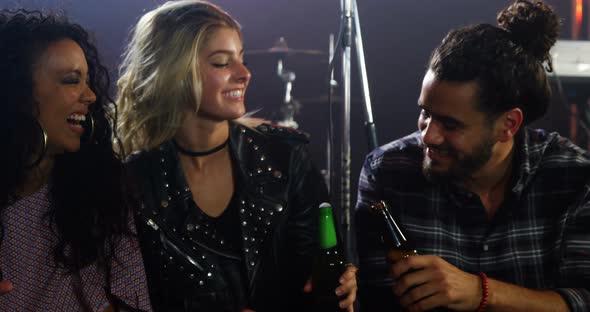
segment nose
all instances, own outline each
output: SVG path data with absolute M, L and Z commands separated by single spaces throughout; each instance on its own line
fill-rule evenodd
M 81 99 L 82 103 L 86 105 L 90 105 L 94 103 L 96 100 L 96 95 L 88 85 L 86 85 L 85 88 L 84 92 L 81 95 Z
M 428 146 L 436 146 L 441 145 L 444 141 L 444 136 L 441 130 L 439 122 L 434 121 L 430 118 L 426 120 L 420 119 L 419 122 L 419 128 L 421 131 L 422 141 Z
M 251 73 L 248 69 L 245 64 L 241 62 L 237 62 L 234 74 L 234 77 L 240 82 L 247 84 L 249 81 L 251 77 Z

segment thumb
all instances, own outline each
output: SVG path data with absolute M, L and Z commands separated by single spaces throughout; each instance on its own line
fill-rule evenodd
M 13 284 L 10 282 L 5 280 L 1 280 L 3 281 L 0 281 L 0 295 L 10 292 L 13 288 Z
M 311 278 L 309 278 L 306 283 L 303 289 L 304 292 L 306 293 L 310 293 L 312 290 L 312 282 Z

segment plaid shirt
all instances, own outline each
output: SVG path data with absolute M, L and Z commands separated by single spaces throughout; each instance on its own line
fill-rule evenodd
M 590 155 L 566 139 L 555 133 L 547 134 L 540 130 L 525 129 L 517 139 L 512 187 L 504 202 L 492 220 L 488 221 L 485 209 L 477 195 L 451 184 L 435 184 L 427 181 L 422 173 L 423 145 L 419 131 L 377 149 L 367 156 L 360 178 L 358 200 L 355 216 L 360 267 L 359 292 L 362 311 L 394 311 L 396 304 L 391 288 L 393 281 L 388 276 L 388 264 L 385 257 L 385 248 L 381 242 L 382 220 L 370 214 L 367 206 L 383 198 L 390 202 L 393 215 L 397 217 L 420 254 L 437 255 L 464 271 L 474 273 L 483 271 L 491 278 L 533 289 L 553 290 L 562 295 L 572 311 L 590 311 Z

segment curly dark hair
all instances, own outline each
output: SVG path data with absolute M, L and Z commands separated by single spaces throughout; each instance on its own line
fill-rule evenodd
M 556 41 L 559 33 L 560 21 L 551 7 L 540 0 L 517 0 L 497 15 L 498 27 L 487 24 L 478 24 L 450 31 L 433 53 L 429 62 L 429 67 L 439 80 L 461 82 L 476 81 L 479 88 L 478 110 L 486 113 L 490 120 L 497 118 L 500 114 L 512 108 L 520 108 L 523 112 L 525 125 L 542 117 L 547 110 L 551 99 L 551 90 L 545 70 L 552 71 L 551 57 L 549 51 Z
M 0 140 L 6 147 L 0 154 L 0 211 L 9 205 L 19 187 L 25 183 L 26 176 L 32 170 L 30 160 L 38 157 L 40 132 L 36 118 L 38 114 L 37 104 L 33 96 L 33 65 L 50 44 L 63 39 L 71 39 L 81 47 L 87 60 L 89 71 L 89 86 L 96 95 L 96 102 L 91 105 L 89 113 L 94 121 L 92 138 L 87 130 L 82 138 L 79 152 L 57 155 L 50 178 L 50 199 L 52 203 L 48 215 L 58 242 L 54 249 L 53 256 L 57 265 L 79 278 L 81 269 L 95 262 L 106 274 L 107 295 L 110 295 L 110 263 L 115 257 L 115 249 L 123 235 L 132 235 L 129 227 L 130 205 L 125 195 L 123 169 L 122 164 L 112 145 L 113 131 L 112 125 L 116 124 L 116 109 L 109 95 L 109 79 L 107 69 L 100 63 L 96 47 L 92 43 L 87 32 L 79 25 L 70 22 L 61 15 L 22 10 L 10 11 L 3 9 L 0 13 L 0 100 Z M 4 233 L 0 219 L 0 244 Z M 87 307 L 84 299 L 78 296 L 83 306 Z

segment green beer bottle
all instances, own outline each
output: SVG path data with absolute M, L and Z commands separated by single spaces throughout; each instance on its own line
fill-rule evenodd
M 338 242 L 331 205 L 328 203 L 322 203 L 319 207 L 319 249 L 315 257 L 312 272 L 312 291 L 314 302 L 314 312 L 325 312 L 346 311 L 338 307 L 339 298 L 335 293 L 336 288 L 340 285 L 339 280 L 345 269 L 344 255 Z

